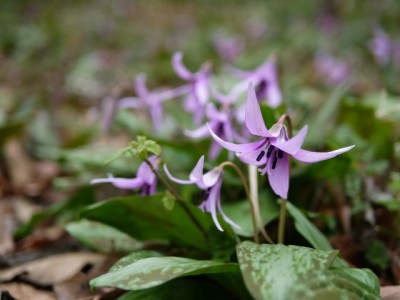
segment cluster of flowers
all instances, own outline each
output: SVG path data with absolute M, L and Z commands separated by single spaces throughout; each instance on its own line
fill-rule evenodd
M 306 163 L 312 163 L 331 158 L 349 150 L 355 146 L 351 146 L 328 152 L 314 152 L 301 149 L 308 127 L 304 126 L 292 139 L 284 122 L 288 115 L 284 115 L 268 130 L 266 126 L 260 108 L 259 101 L 265 101 L 271 108 L 275 108 L 281 104 L 282 98 L 278 83 L 275 56 L 269 59 L 254 71 L 247 71 L 233 70 L 234 74 L 241 79 L 227 96 L 211 89 L 211 69 L 209 64 L 204 64 L 197 73 L 192 73 L 182 64 L 182 53 L 176 53 L 172 60 L 174 69 L 177 75 L 189 83 L 172 90 L 151 92 L 146 88 L 144 76 L 138 76 L 135 83 L 137 97 L 132 97 L 120 99 L 119 107 L 146 107 L 149 111 L 156 130 L 161 123 L 162 115 L 162 103 L 167 100 L 183 96 L 185 99 L 183 107 L 189 112 L 193 114 L 193 121 L 197 126 L 206 118 L 206 124 L 193 131 L 185 131 L 186 135 L 193 138 L 212 137 L 213 141 L 209 154 L 210 160 L 214 160 L 219 154 L 222 148 L 228 149 L 243 162 L 250 165 L 258 166 L 262 175 L 267 175 L 270 186 L 275 193 L 283 199 L 287 199 L 289 184 L 289 156 Z M 204 193 L 204 200 L 199 208 L 211 214 L 217 228 L 223 231 L 216 214 L 220 213 L 225 221 L 235 228 L 240 227 L 227 217 L 222 210 L 220 194 L 223 176 L 223 169 L 220 165 L 204 173 L 204 156 L 202 156 L 190 174 L 188 180 L 177 179 L 173 176 L 164 164 L 164 170 L 168 177 L 173 181 L 180 184 L 196 184 Z M 139 189 L 142 196 L 156 193 L 157 178 L 146 163 L 142 163 L 137 173 L 137 177 L 132 179 L 110 177 L 102 179 L 93 179 L 92 183 L 108 182 L 119 188 L 128 189 Z M 238 97 L 247 91 L 247 99 L 244 105 L 238 103 Z M 156 156 L 151 156 L 149 160 L 155 169 L 159 168 Z M 219 110 L 210 102 L 211 97 L 218 102 Z M 258 140 L 250 143 L 251 136 L 257 136 Z M 236 131 L 236 127 L 245 129 L 240 133 Z

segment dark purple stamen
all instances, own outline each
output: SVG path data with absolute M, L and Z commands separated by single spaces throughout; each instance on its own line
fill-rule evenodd
M 256 160 L 257 161 L 259 162 L 262 158 L 264 156 L 265 152 L 266 151 L 262 150 L 257 157 Z
M 278 150 L 278 157 L 279 159 L 283 158 L 283 151 L 282 150 Z
M 274 148 L 275 147 L 270 146 L 267 151 L 267 158 L 270 158 L 271 155 Z
M 274 170 L 276 167 L 278 159 L 278 154 L 279 153 L 275 152 L 272 164 L 272 169 Z

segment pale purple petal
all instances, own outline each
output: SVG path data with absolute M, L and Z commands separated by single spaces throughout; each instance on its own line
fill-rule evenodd
M 275 147 L 289 154 L 293 154 L 297 152 L 301 147 L 305 138 L 306 134 L 307 136 L 308 127 L 306 124 L 295 137 L 283 142 L 278 142 L 272 143 Z
M 208 207 L 215 225 L 219 229 L 217 230 L 223 231 L 223 230 L 218 220 L 217 215 L 217 204 L 220 200 L 220 192 L 222 181 L 221 179 L 220 181 L 211 188 L 210 193 L 210 194 L 207 200 Z
M 203 179 L 205 187 L 209 188 L 210 187 L 214 186 L 217 182 L 218 180 L 222 180 L 222 169 L 220 168 L 213 168 L 212 170 L 204 174 Z
M 182 180 L 175 177 L 170 173 L 166 165 L 164 163 L 164 170 L 167 175 L 167 176 L 170 180 L 180 184 L 191 184 L 195 183 L 195 181 L 189 180 Z
M 110 178 L 105 178 L 95 179 L 91 180 L 91 184 L 106 183 L 110 183 L 114 185 L 116 187 L 122 189 L 131 189 L 133 190 L 142 187 L 145 183 L 143 179 L 138 177 L 136 178 L 131 179 L 125 178 L 118 178 L 110 176 L 108 177 Z
M 261 112 L 256 96 L 254 88 L 252 84 L 250 84 L 248 90 L 248 95 L 246 105 L 245 119 L 246 125 L 249 131 L 254 135 L 266 137 L 272 137 L 272 136 L 267 129 L 263 118 Z
M 191 80 L 193 76 L 193 74 L 184 66 L 182 61 L 183 57 L 183 56 L 182 52 L 178 52 L 174 54 L 172 60 L 172 65 L 174 69 L 178 76 L 185 80 Z
M 220 214 L 221 214 L 225 222 L 227 223 L 236 229 L 239 230 L 242 228 L 233 221 L 223 212 L 221 204 L 221 201 L 220 196 L 217 202 L 217 209 Z
M 261 151 L 262 150 L 256 150 L 254 151 L 245 153 L 241 153 L 238 155 L 237 156 L 241 161 L 247 164 L 256 166 L 260 166 L 265 164 L 265 160 L 263 159 L 257 161 L 257 157 L 258 157 Z
M 134 87 L 136 92 L 139 97 L 144 97 L 148 95 L 149 93 L 149 92 L 146 85 L 146 77 L 144 74 L 140 74 L 135 78 Z
M 278 160 L 277 164 L 275 169 L 269 168 L 268 177 L 269 182 L 271 187 L 275 194 L 279 196 L 284 199 L 287 199 L 287 195 L 289 187 L 289 166 L 288 155 L 284 154 L 282 158 Z
M 148 163 L 143 162 L 139 167 L 137 172 L 137 176 L 138 178 L 142 178 L 144 182 L 150 184 L 155 181 L 156 181 L 156 176 L 154 173 L 147 164 Z M 158 168 L 155 163 L 157 158 L 155 157 L 157 156 L 150 156 L 149 159 L 150 162 L 156 170 Z
M 126 98 L 121 98 L 118 102 L 118 107 L 121 108 L 140 108 L 144 107 L 144 103 L 142 102 L 140 98 L 134 97 L 124 97 Z
M 212 141 L 208 154 L 211 161 L 214 161 L 218 156 L 221 152 L 223 148 L 222 147 L 220 144 L 215 141 Z M 228 154 L 231 156 L 232 151 Z
M 237 152 L 249 152 L 255 150 L 265 143 L 265 138 L 261 138 L 261 139 L 255 142 L 250 143 L 238 144 L 231 143 L 223 140 L 214 133 L 210 127 L 208 127 L 210 133 L 215 141 L 216 141 L 225 148 L 232 151 Z
M 204 185 L 203 176 L 204 160 L 204 156 L 205 155 L 201 156 L 195 167 L 192 171 L 189 176 L 189 178 L 192 182 L 197 184 L 200 187 L 198 188 L 204 189 L 208 187 Z
M 208 75 L 202 75 L 202 76 L 196 83 L 194 89 L 194 91 L 198 101 L 201 105 L 205 105 L 208 101 L 209 97 L 209 89 L 208 78 L 204 76 L 207 76 Z
M 210 134 L 208 130 L 208 126 L 206 125 L 204 125 L 195 130 L 185 130 L 184 132 L 186 136 L 196 139 L 205 138 L 210 136 Z
M 296 153 L 292 154 L 293 157 L 298 160 L 303 162 L 310 163 L 316 162 L 332 158 L 342 153 L 346 152 L 350 150 L 354 147 L 354 145 L 346 147 L 342 148 L 341 148 L 337 150 L 329 152 L 314 152 L 301 149 L 296 152 Z

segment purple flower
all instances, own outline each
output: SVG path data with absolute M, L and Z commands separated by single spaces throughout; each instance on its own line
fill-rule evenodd
M 349 77 L 350 73 L 350 69 L 347 63 L 343 60 L 334 57 L 324 53 L 318 53 L 315 58 L 314 64 L 317 71 L 326 81 L 328 83 L 332 85 L 336 85 L 341 83 Z
M 91 180 L 91 184 L 106 183 L 111 183 L 116 187 L 122 189 L 128 189 L 133 190 L 140 189 L 140 195 L 144 196 L 147 195 L 151 195 L 156 193 L 157 178 L 148 165 L 144 161 L 139 167 L 137 173 L 137 177 L 133 178 L 116 178 L 111 175 L 107 178 L 103 178 L 95 179 Z M 148 159 L 151 163 L 155 169 L 159 169 L 156 160 L 157 160 L 157 156 L 150 156 Z
M 228 104 L 223 105 L 222 109 L 218 111 L 213 104 L 207 104 L 206 115 L 208 119 L 208 125 L 206 124 L 193 131 L 185 130 L 185 134 L 190 137 L 196 139 L 206 138 L 210 137 L 210 134 L 208 128 L 209 127 L 220 136 L 227 141 L 232 142 L 235 140 L 239 141 L 243 140 L 235 130 L 232 122 L 233 117 L 233 113 L 231 109 Z M 220 154 L 222 148 L 217 142 L 213 141 L 209 153 L 210 159 L 213 160 Z
M 374 32 L 374 37 L 371 41 L 369 45 L 370 49 L 375 57 L 376 60 L 378 64 L 383 65 L 387 64 L 390 60 L 391 58 L 392 46 L 392 42 L 390 38 L 386 32 L 379 28 L 377 28 Z
M 222 57 L 224 60 L 228 62 L 232 62 L 243 52 L 245 43 L 243 39 L 239 36 L 228 36 L 223 33 L 224 32 L 220 32 L 216 34 L 216 35 L 213 42 L 216 50 L 220 57 Z
M 251 82 L 256 89 L 257 97 L 260 101 L 266 101 L 270 106 L 274 108 L 280 105 L 282 101 L 282 97 L 278 82 L 277 69 L 276 63 L 276 59 L 274 56 L 269 59 L 265 61 L 262 65 L 253 71 L 249 71 L 233 70 L 233 74 L 244 79 L 236 85 L 232 90 L 230 94 L 231 98 L 235 99 L 241 94 L 246 91 Z
M 217 211 L 221 214 L 225 222 L 238 229 L 241 228 L 226 216 L 222 209 L 221 202 L 220 194 L 222 183 L 223 170 L 219 167 L 216 167 L 203 175 L 204 159 L 202 155 L 195 167 L 192 171 L 189 176 L 189 180 L 184 180 L 178 179 L 171 175 L 165 164 L 164 169 L 168 177 L 173 181 L 180 184 L 195 184 L 204 191 L 204 200 L 199 207 L 202 211 L 206 212 L 211 213 L 212 218 L 217 228 L 221 231 L 223 230 L 218 220 L 217 215 Z
M 200 124 L 204 115 L 205 106 L 208 101 L 209 97 L 210 79 L 210 71 L 211 67 L 210 64 L 205 64 L 195 73 L 190 72 L 183 64 L 182 60 L 183 56 L 182 52 L 178 52 L 173 55 L 172 61 L 172 65 L 177 75 L 181 78 L 189 82 L 187 94 L 185 102 L 185 109 L 190 112 L 194 114 L 194 122 L 196 125 Z
M 283 124 L 285 115 L 268 130 L 265 125 L 257 100 L 255 92 L 252 86 L 250 85 L 246 105 L 245 119 L 246 125 L 251 134 L 262 137 L 253 143 L 239 144 L 234 144 L 223 140 L 210 129 L 213 138 L 225 148 L 232 151 L 236 152 L 240 160 L 250 165 L 263 166 L 259 169 L 262 175 L 267 174 L 270 185 L 274 192 L 286 200 L 289 186 L 289 155 L 302 162 L 311 163 L 328 159 L 336 156 L 353 148 L 355 145 L 328 152 L 314 152 L 301 149 L 302 144 L 307 133 L 307 126 L 304 126 L 297 135 L 289 139 L 286 126 Z
M 119 108 L 145 108 L 149 109 L 150 114 L 153 125 L 156 130 L 158 130 L 161 128 L 163 116 L 163 108 L 162 104 L 164 101 L 172 99 L 182 95 L 186 90 L 186 88 L 179 88 L 168 90 L 160 90 L 152 92 L 149 91 L 146 84 L 146 76 L 140 73 L 135 80 L 134 86 L 137 96 L 138 97 L 128 97 L 120 99 L 118 105 Z

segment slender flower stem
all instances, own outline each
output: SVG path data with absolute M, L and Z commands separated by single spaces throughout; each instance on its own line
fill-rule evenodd
M 278 243 L 280 244 L 284 244 L 285 223 L 286 217 L 286 207 L 287 199 L 281 199 L 280 214 L 279 218 L 278 237 Z
M 280 208 L 279 222 L 278 229 L 278 243 L 280 244 L 284 244 L 285 227 L 286 219 L 286 209 L 287 199 L 281 199 Z M 291 119 L 289 115 L 285 114 L 284 113 L 279 120 L 279 122 L 287 122 L 287 126 L 289 134 L 289 138 L 291 138 L 293 134 L 293 129 Z M 289 162 L 289 175 L 290 173 L 290 160 Z
M 272 244 L 274 244 L 274 243 L 265 230 L 263 225 L 262 224 L 261 218 L 259 213 L 258 202 L 255 206 L 254 198 L 253 198 L 248 185 L 247 182 L 246 178 L 240 169 L 234 163 L 227 161 L 219 165 L 219 167 L 223 169 L 225 167 L 229 166 L 233 168 L 239 176 L 244 186 L 251 207 L 252 213 L 252 217 L 254 232 L 254 239 L 256 243 L 259 243 L 258 231 L 261 231 L 262 234 L 266 241 L 267 241 Z M 258 197 L 258 192 L 257 195 Z
M 171 193 L 175 198 L 177 202 L 182 208 L 186 213 L 193 223 L 202 233 L 205 239 L 208 241 L 208 235 L 206 231 L 196 218 L 192 213 L 189 208 L 186 202 L 182 199 L 180 197 L 176 191 L 169 183 L 153 166 L 150 161 L 146 158 L 145 157 L 144 162 L 147 164 L 151 170 L 164 185 Z

